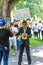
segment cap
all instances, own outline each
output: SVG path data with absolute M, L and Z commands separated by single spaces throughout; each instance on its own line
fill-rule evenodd
M 5 20 L 1 19 L 0 20 L 0 26 L 5 26 Z

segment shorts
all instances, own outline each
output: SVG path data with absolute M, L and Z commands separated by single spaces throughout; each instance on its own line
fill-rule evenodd
M 10 37 L 9 39 L 10 45 L 14 44 L 12 45 L 17 46 L 17 41 L 15 35 L 14 37 Z
M 34 32 L 34 36 L 37 36 L 38 34 L 38 32 Z

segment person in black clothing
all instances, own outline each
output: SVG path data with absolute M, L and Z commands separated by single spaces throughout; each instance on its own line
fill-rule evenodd
M 10 48 L 9 50 L 9 37 L 12 37 L 13 35 L 11 31 L 7 29 L 6 30 L 5 21 L 6 20 L 0 19 L 0 65 L 1 65 L 1 61 L 3 56 L 3 65 L 8 65 L 9 52 Z
M 19 58 L 18 65 L 21 65 L 22 59 L 22 55 L 24 50 L 24 46 L 26 49 L 27 57 L 28 61 L 28 65 L 32 64 L 31 63 L 31 59 L 30 52 L 29 43 L 30 45 L 29 40 L 30 37 L 31 39 L 31 31 L 29 27 L 26 25 L 28 24 L 27 21 L 23 20 L 22 25 L 24 27 L 21 27 L 17 35 L 17 36 L 20 35 L 21 35 L 21 40 L 20 47 Z

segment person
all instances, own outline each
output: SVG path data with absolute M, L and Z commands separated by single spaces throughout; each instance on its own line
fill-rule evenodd
M 43 39 L 43 21 L 42 23 L 41 31 L 42 37 L 42 41 Z
M 38 39 L 38 26 L 36 22 L 33 28 L 35 38 Z
M 20 25 L 19 27 L 19 23 L 17 19 L 14 23 L 14 27 L 18 29 L 19 31 Z M 17 50 L 19 50 L 19 46 L 20 42 L 19 37 L 16 37 L 17 43 Z
M 13 22 L 14 26 L 14 27 L 19 28 L 19 24 L 18 20 L 17 20 Z
M 9 37 L 12 37 L 13 35 L 11 31 L 7 29 L 5 23 L 5 19 L 4 21 L 1 17 L 0 22 L 0 65 L 1 65 L 2 57 L 3 59 L 3 65 L 8 65 L 9 52 L 10 48 L 9 47 Z
M 14 19 L 13 22 L 14 24 L 16 21 L 16 19 Z
M 38 25 L 39 33 L 38 31 L 39 36 L 39 40 L 40 39 L 41 27 L 42 26 L 41 21 L 39 21 Z
M 20 45 L 20 49 L 19 56 L 18 65 L 21 65 L 22 59 L 22 55 L 24 50 L 24 46 L 26 49 L 27 57 L 28 61 L 28 65 L 32 64 L 31 63 L 31 59 L 30 52 L 29 43 L 30 45 L 29 40 L 29 39 L 31 36 L 31 31 L 29 27 L 27 27 L 27 23 L 28 25 L 27 21 L 23 20 L 22 25 L 22 26 L 19 30 L 18 34 L 15 35 L 18 35 L 16 36 L 21 35 L 21 39 L 19 40 L 21 40 Z M 25 38 L 25 39 L 24 40 L 24 38 Z
M 17 43 L 16 36 L 14 34 L 13 37 L 10 37 L 9 40 L 11 44 L 10 43 L 10 47 L 12 45 L 14 45 L 14 51 L 13 55 L 16 55 L 17 53 Z M 15 34 L 19 31 L 18 30 L 15 26 L 14 28 L 14 24 L 12 23 L 11 22 L 11 27 L 10 27 L 12 32 Z

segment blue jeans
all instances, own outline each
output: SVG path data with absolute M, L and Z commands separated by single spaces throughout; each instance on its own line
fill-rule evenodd
M 9 51 L 4 49 L 0 48 L 0 65 L 1 65 L 1 61 L 3 57 L 3 65 L 8 65 L 8 63 Z

